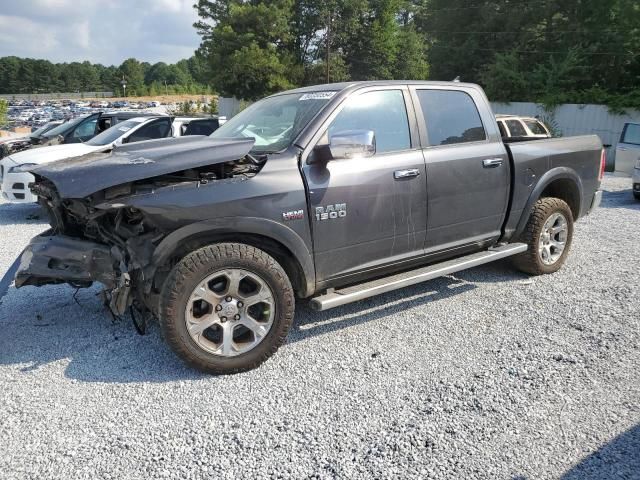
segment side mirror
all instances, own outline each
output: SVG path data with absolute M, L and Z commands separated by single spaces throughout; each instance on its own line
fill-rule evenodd
M 128 135 L 127 137 L 122 138 L 121 140 L 121 144 L 125 144 L 129 143 L 130 139 Z
M 317 145 L 314 151 L 313 159 L 312 163 L 326 162 L 331 160 L 372 157 L 376 151 L 375 133 L 371 130 L 350 130 L 335 133 L 330 136 L 328 144 L 321 145 Z

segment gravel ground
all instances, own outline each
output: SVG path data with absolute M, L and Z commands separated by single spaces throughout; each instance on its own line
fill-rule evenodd
M 556 275 L 532 278 L 514 272 L 506 262 L 479 268 L 320 314 L 300 304 L 289 342 L 260 369 L 236 376 L 210 377 L 184 368 L 162 342 L 156 324 L 145 338 L 135 334 L 130 322 L 113 323 L 96 296 L 98 289 L 80 290 L 74 302 L 70 286 L 10 289 L 0 309 L 0 477 L 5 478 L 270 478 L 402 478 L 571 479 L 640 478 L 640 203 L 632 199 L 628 179 L 606 177 L 603 208 L 578 224 L 568 265 Z M 45 228 L 35 208 L 0 203 L 0 271 L 4 273 L 31 236 Z

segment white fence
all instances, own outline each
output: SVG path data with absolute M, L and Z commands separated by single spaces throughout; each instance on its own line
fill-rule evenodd
M 587 134 L 598 134 L 605 145 L 611 145 L 607 152 L 608 165 L 614 164 L 615 158 L 615 149 L 620 138 L 625 123 L 630 122 L 640 123 L 640 111 L 634 110 L 628 110 L 623 116 L 610 113 L 607 107 L 602 105 L 563 104 L 551 112 L 546 112 L 542 106 L 534 103 L 514 102 L 509 104 L 492 102 L 492 108 L 496 114 L 508 114 L 534 116 L 546 119 L 552 118 L 563 136 L 567 136 Z

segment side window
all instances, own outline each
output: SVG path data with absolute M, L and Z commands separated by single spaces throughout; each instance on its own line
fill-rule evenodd
M 512 137 L 526 137 L 527 133 L 525 129 L 519 120 L 507 120 L 506 123 Z
M 106 117 L 102 117 L 98 122 L 98 132 L 96 133 L 100 133 L 105 130 L 111 127 L 112 126 L 111 119 L 112 118 Z
M 430 145 L 447 145 L 481 141 L 487 138 L 478 110 L 471 96 L 461 91 L 435 90 L 418 90 L 417 94 L 425 121 Z
M 97 117 L 90 120 L 88 120 L 80 124 L 74 131 L 72 137 L 78 139 L 83 140 L 87 140 L 91 138 L 95 135 L 97 121 Z
M 219 125 L 217 119 L 208 119 L 206 120 L 194 120 L 189 123 L 183 133 L 183 135 L 209 135 L 217 129 Z
M 622 143 L 626 143 L 631 144 L 640 145 L 640 124 L 634 124 L 629 123 L 625 127 L 623 135 Z
M 525 120 L 525 123 L 532 133 L 536 135 L 547 135 L 547 132 L 540 122 L 531 120 Z
M 170 119 L 161 119 L 152 122 L 140 128 L 130 135 L 128 142 L 130 143 L 147 140 L 163 138 L 167 137 L 171 131 L 171 123 Z
M 369 92 L 349 98 L 344 107 L 330 125 L 328 131 L 330 136 L 337 133 L 353 130 L 374 130 L 376 141 L 376 152 L 380 153 L 410 149 L 411 145 L 408 118 L 403 93 L 399 90 L 384 90 Z

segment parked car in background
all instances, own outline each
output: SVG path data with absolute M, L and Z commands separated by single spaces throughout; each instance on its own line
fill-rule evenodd
M 138 112 L 98 112 L 78 117 L 62 124 L 38 136 L 31 135 L 32 145 L 53 145 L 61 143 L 66 144 L 84 142 L 92 138 L 96 135 L 121 122 L 132 118 L 146 116 L 156 116 L 158 114 Z
M 517 142 L 518 139 L 527 140 L 533 138 L 551 138 L 552 136 L 548 128 L 539 120 L 533 117 L 526 117 L 511 115 L 507 115 L 497 114 L 496 118 L 502 138 Z
M 626 123 L 623 128 L 616 150 L 615 159 L 615 171 L 616 173 L 628 176 L 635 174 L 635 168 L 640 168 L 640 138 L 640 123 Z
M 11 154 L 30 148 L 33 144 L 32 137 L 38 137 L 62 124 L 64 122 L 60 121 L 52 121 L 33 131 L 32 131 L 30 135 L 22 137 L 16 137 L 5 139 L 0 142 L 0 159 Z
M 184 132 L 182 128 L 183 123 L 193 122 L 198 124 L 204 120 L 210 121 L 210 119 L 190 118 L 183 118 L 177 124 L 172 117 L 155 115 L 131 118 L 123 121 L 106 130 L 84 143 L 77 143 L 54 145 L 21 152 L 7 157 L 0 161 L 0 182 L 3 199 L 13 203 L 32 203 L 37 201 L 36 196 L 31 193 L 28 187 L 29 183 L 34 182 L 34 177 L 27 170 L 35 166 L 47 164 L 58 160 L 86 155 L 91 153 L 108 151 L 119 145 L 174 136 L 192 135 L 197 133 Z

